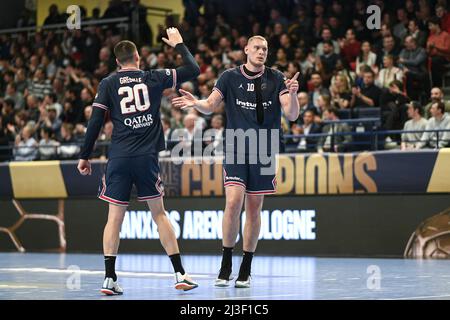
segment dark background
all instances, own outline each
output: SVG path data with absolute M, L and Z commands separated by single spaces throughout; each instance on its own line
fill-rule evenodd
M 427 195 L 370 195 L 279 197 L 274 196 L 265 198 L 264 209 L 274 210 L 297 209 L 316 209 L 316 240 L 261 240 L 258 245 L 257 254 L 313 256 L 327 256 L 396 257 L 402 256 L 408 240 L 412 233 L 422 221 L 442 211 L 450 206 L 450 196 L 446 194 Z M 67 244 L 67 252 L 102 252 L 102 235 L 107 216 L 107 205 L 102 201 L 91 199 L 66 200 L 65 213 Z M 41 251 L 58 245 L 56 224 L 49 221 L 27 221 L 17 232 L 25 248 L 30 251 Z M 180 225 L 183 225 L 183 211 L 188 210 L 224 210 L 224 198 L 169 198 L 165 200 L 166 210 L 178 210 L 181 215 Z M 221 246 L 221 240 L 184 240 L 179 237 L 180 250 L 185 253 L 217 253 Z M 121 240 L 120 252 L 163 253 L 159 240 Z M 40 213 L 56 213 L 56 201 L 45 200 L 21 201 L 25 208 Z M 1 201 L 1 226 L 11 225 L 19 217 L 10 201 Z M 6 234 L 0 232 L 0 251 L 15 250 Z M 145 210 L 145 204 L 132 201 L 128 210 Z M 242 240 L 236 246 L 238 253 L 242 247 Z

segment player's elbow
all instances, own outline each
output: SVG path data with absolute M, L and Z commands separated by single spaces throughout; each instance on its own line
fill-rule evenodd
M 193 66 L 192 70 L 193 76 L 193 78 L 197 78 L 200 74 L 200 68 L 198 64 L 196 62 Z
M 205 107 L 203 111 L 203 112 L 205 115 L 209 115 L 213 113 L 215 108 L 213 102 L 208 99 L 207 98 Z
M 298 116 L 300 115 L 297 114 L 293 115 L 287 116 L 287 119 L 291 122 L 295 122 L 298 118 Z
M 285 116 L 289 121 L 293 122 L 297 120 L 299 116 L 299 110 L 298 108 L 294 110 L 286 110 L 285 108 Z

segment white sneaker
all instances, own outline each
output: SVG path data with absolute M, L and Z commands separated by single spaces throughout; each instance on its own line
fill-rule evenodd
M 243 281 L 237 280 L 235 284 L 235 288 L 250 288 L 251 284 L 251 276 L 250 276 L 246 279 L 248 280 Z
M 213 284 L 217 287 L 229 287 L 230 284 L 229 284 L 233 279 L 233 278 L 231 275 L 228 280 L 226 279 L 222 279 L 218 278 L 215 280 L 215 284 Z
M 175 275 L 175 289 L 180 290 L 188 291 L 194 289 L 198 287 L 198 284 L 192 280 L 188 274 L 186 272 L 183 276 L 180 272 L 176 272 Z
M 111 278 L 105 278 L 103 285 L 100 291 L 104 294 L 109 296 L 112 295 L 121 295 L 123 294 L 123 290 L 122 289 L 118 284 L 118 283 Z

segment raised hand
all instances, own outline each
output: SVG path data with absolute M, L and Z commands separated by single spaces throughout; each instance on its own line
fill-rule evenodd
M 183 42 L 182 36 L 177 28 L 172 27 L 167 29 L 166 30 L 166 34 L 167 32 L 168 39 L 164 37 L 162 39 L 165 43 L 172 47 L 174 47 L 178 44 Z
M 180 88 L 179 92 L 183 95 L 180 97 L 173 98 L 172 101 L 173 106 L 179 108 L 184 109 L 195 106 L 197 102 L 197 100 L 191 93 L 186 91 Z
M 300 73 L 298 71 L 294 76 L 294 77 L 285 81 L 286 86 L 289 91 L 290 94 L 296 94 L 299 88 L 299 85 L 297 79 L 298 78 Z

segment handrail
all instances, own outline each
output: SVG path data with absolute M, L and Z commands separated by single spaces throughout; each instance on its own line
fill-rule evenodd
M 361 135 L 365 136 L 370 135 L 388 135 L 399 134 L 414 133 L 437 132 L 450 132 L 450 129 L 434 129 L 430 130 L 387 130 L 379 131 L 357 132 L 346 132 L 324 133 L 317 133 L 305 135 L 304 134 L 292 135 L 284 135 L 284 138 L 314 138 L 332 136 L 345 136 L 352 135 L 350 136 Z M 47 149 L 54 148 L 58 148 L 62 146 L 76 146 L 81 147 L 84 143 L 80 141 L 81 142 L 61 143 L 55 146 L 28 146 L 0 145 L 0 150 L 6 150 L 24 148 L 43 148 Z M 103 147 L 108 146 L 112 143 L 108 141 L 100 141 L 96 142 L 96 147 Z M 211 141 L 211 137 L 204 137 L 200 138 L 194 138 L 189 141 Z M 178 142 L 183 141 L 180 139 L 167 139 L 167 142 Z M 221 136 L 219 139 L 223 139 Z
M 17 33 L 30 32 L 34 32 L 40 30 L 50 30 L 57 29 L 66 28 L 66 23 L 60 23 L 58 24 L 44 25 L 40 26 L 36 26 L 17 28 L 0 29 L 0 34 Z M 120 17 L 116 18 L 100 19 L 93 20 L 81 21 L 81 26 L 101 25 L 115 23 L 124 23 L 129 21 L 129 17 Z

